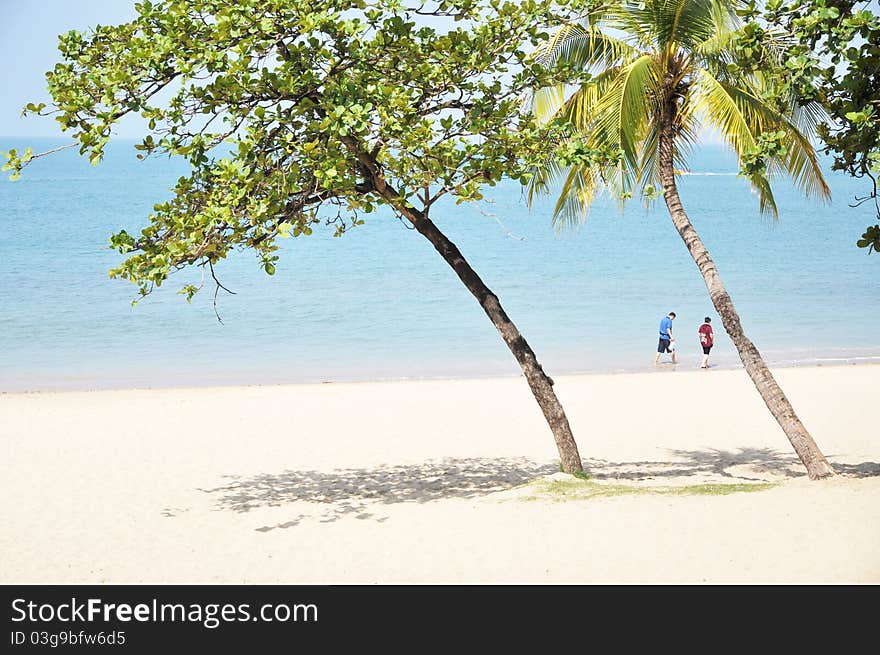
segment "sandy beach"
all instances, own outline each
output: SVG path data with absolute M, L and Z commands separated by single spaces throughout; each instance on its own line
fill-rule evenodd
M 811 483 L 743 370 L 665 370 L 641 374 L 562 376 L 555 381 L 592 480 L 583 485 L 622 492 L 572 498 L 551 491 L 559 467 L 551 435 L 522 378 L 19 394 L 0 394 L 0 493 L 3 499 L 0 538 L 0 583 L 876 583 L 880 581 L 880 435 L 876 421 L 880 365 L 776 369 L 775 374 L 839 476 L 829 481 Z M 759 490 L 720 494 L 709 484 L 762 484 Z

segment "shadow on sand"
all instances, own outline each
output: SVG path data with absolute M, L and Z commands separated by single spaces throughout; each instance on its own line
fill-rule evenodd
M 736 451 L 726 451 L 714 449 L 692 451 L 684 450 L 669 450 L 670 461 L 611 462 L 595 459 L 587 461 L 590 474 L 597 479 L 632 480 L 656 480 L 666 478 L 685 478 L 680 482 L 687 484 L 686 478 L 696 476 L 709 476 L 725 479 L 719 482 L 756 482 L 806 477 L 806 473 L 799 459 L 794 455 L 767 448 L 743 448 Z M 831 462 L 838 475 L 858 478 L 880 476 L 880 463 L 866 462 L 855 464 Z
M 200 491 L 213 495 L 216 509 L 244 512 L 261 507 L 276 507 L 299 502 L 309 502 L 315 511 L 298 515 L 284 523 L 256 528 L 261 531 L 292 527 L 307 518 L 329 523 L 350 515 L 360 519 L 386 520 L 373 514 L 379 505 L 406 502 L 427 502 L 439 499 L 476 497 L 511 488 L 538 477 L 558 471 L 558 463 L 542 463 L 520 458 L 471 458 L 426 461 L 422 464 L 342 469 L 330 471 L 291 471 L 253 476 L 227 476 L 228 484 Z M 670 451 L 670 461 L 611 462 L 597 459 L 586 460 L 586 468 L 594 479 L 629 481 L 676 479 L 676 483 L 687 483 L 687 478 L 709 476 L 733 483 L 805 477 L 802 466 L 796 457 L 772 449 L 747 449 L 736 451 L 707 450 L 693 451 Z M 835 469 L 841 476 L 858 478 L 880 476 L 880 463 L 864 462 L 859 464 L 834 464 Z

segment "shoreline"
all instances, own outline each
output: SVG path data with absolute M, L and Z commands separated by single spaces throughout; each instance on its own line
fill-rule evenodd
M 144 386 L 109 383 L 105 386 L 84 386 L 0 389 L 0 396 L 82 393 L 133 391 L 190 390 L 210 389 L 317 386 L 336 385 L 382 384 L 479 380 L 506 380 L 522 378 L 523 373 L 509 374 L 413 376 L 322 380 L 235 382 L 222 383 L 210 382 L 158 383 L 154 385 Z M 702 372 L 698 365 L 680 363 L 673 365 L 669 361 L 641 369 L 570 371 L 548 375 L 552 378 L 648 375 L 668 373 Z M 768 368 L 775 370 L 815 368 L 839 368 L 880 366 L 880 356 L 864 356 L 866 357 L 824 358 L 779 362 L 768 362 Z M 745 370 L 742 364 L 730 365 L 711 365 L 710 372 Z

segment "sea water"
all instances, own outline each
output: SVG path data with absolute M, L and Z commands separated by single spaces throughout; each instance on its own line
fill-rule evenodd
M 211 278 L 190 305 L 176 292 L 184 283 L 199 282 L 200 270 L 179 273 L 133 308 L 136 288 L 125 280 L 111 280 L 106 272 L 122 260 L 108 245 L 108 235 L 123 228 L 137 235 L 154 203 L 168 198 L 176 178 L 187 172 L 183 162 L 159 158 L 137 161 L 132 141 L 111 143 L 104 161 L 94 169 L 72 149 L 32 162 L 18 182 L 0 181 L 0 391 L 514 375 L 520 370 L 481 308 L 427 241 L 387 211 L 365 216 L 366 223 L 335 239 L 331 229 L 316 229 L 312 236 L 283 240 L 276 276 L 265 275 L 252 251 L 236 253 L 215 268 L 219 278 L 235 295 L 220 292 L 217 301 L 222 324 L 214 314 Z M 659 320 L 674 310 L 680 370 L 697 368 L 702 354 L 696 331 L 706 315 L 712 317 L 717 338 L 711 361 L 722 368 L 741 364 L 710 302 L 703 281 L 660 201 L 649 208 L 634 200 L 622 211 L 615 200 L 600 199 L 580 228 L 557 231 L 551 226 L 552 197 L 528 208 L 519 183 L 507 181 L 487 190 L 485 202 L 458 205 L 441 200 L 430 216 L 453 241 L 500 300 L 549 373 L 653 371 Z M 694 153 L 680 183 L 682 202 L 716 262 L 749 335 L 771 365 L 880 361 L 880 306 L 877 301 L 880 254 L 870 255 L 853 244 L 873 217 L 869 206 L 849 207 L 866 184 L 826 169 L 834 200 L 828 205 L 806 198 L 784 180 L 774 184 L 780 221 L 762 218 L 748 184 L 736 175 L 736 160 L 721 147 L 705 147 Z M 39 152 L 63 141 L 0 138 L 0 150 L 30 146 Z

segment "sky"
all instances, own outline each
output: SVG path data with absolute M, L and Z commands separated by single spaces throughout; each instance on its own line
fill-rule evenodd
M 46 102 L 49 97 L 45 89 L 45 72 L 52 69 L 60 56 L 57 50 L 57 36 L 72 29 L 82 30 L 100 24 L 117 24 L 133 18 L 135 0 L 0 0 L 0 41 L 4 49 L 4 64 L 0 70 L 0 136 L 62 136 L 57 124 L 51 117 L 21 117 L 21 109 L 29 102 Z M 136 137 L 139 131 L 132 125 L 122 125 L 117 131 L 121 137 Z
M 28 103 L 49 102 L 49 96 L 45 88 L 45 72 L 51 70 L 60 57 L 57 48 L 57 36 L 72 29 L 83 30 L 102 24 L 118 24 L 132 19 L 136 14 L 134 7 L 136 0 L 0 0 L 0 40 L 6 54 L 4 65 L 0 69 L 0 135 L 10 137 L 63 137 L 53 117 L 21 116 L 21 110 Z M 142 122 L 136 117 L 131 117 L 116 126 L 114 133 L 121 138 L 140 138 L 144 136 Z M 703 138 L 711 143 L 718 140 L 706 131 Z

